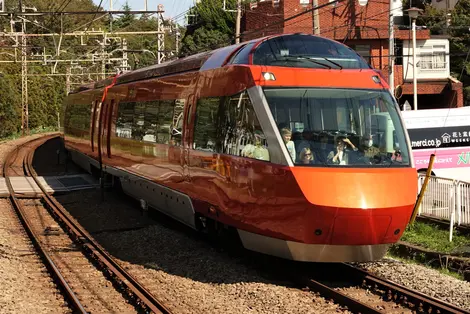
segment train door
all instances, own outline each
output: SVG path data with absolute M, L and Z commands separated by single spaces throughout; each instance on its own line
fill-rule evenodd
M 190 147 L 192 139 L 193 127 L 193 122 L 194 124 L 193 118 L 194 114 L 193 114 L 195 107 L 195 98 L 193 94 L 188 97 L 188 106 L 186 106 L 184 116 L 184 135 L 182 160 L 183 176 L 185 181 L 191 181 L 190 176 L 189 170 L 190 164 Z
M 92 111 L 92 117 L 91 136 L 91 151 L 94 152 L 97 150 L 97 140 L 98 134 L 97 130 L 99 121 L 98 119 L 99 111 L 99 102 L 100 101 L 96 100 L 93 102 Z
M 112 113 L 114 106 L 114 100 L 106 101 L 102 104 L 100 114 L 100 128 L 99 126 L 100 142 L 99 140 L 101 158 L 106 157 L 111 158 L 111 152 L 110 141 L 112 125 Z
M 101 102 L 99 111 L 98 132 L 98 137 L 97 141 L 98 151 L 98 157 L 100 164 L 100 168 L 102 165 L 102 159 L 105 155 L 106 151 L 105 144 L 106 143 L 104 135 L 106 122 L 105 123 L 107 108 L 107 103 L 106 101 L 102 103 Z
M 106 135 L 105 144 L 106 142 L 106 149 L 107 157 L 111 159 L 111 138 L 113 126 L 113 113 L 115 105 L 115 101 L 113 98 L 109 103 L 107 110 L 106 117 L 105 133 Z

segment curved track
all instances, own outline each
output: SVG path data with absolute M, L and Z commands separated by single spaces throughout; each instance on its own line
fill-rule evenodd
M 30 238 L 37 252 L 43 260 L 45 265 L 51 274 L 57 284 L 65 294 L 66 298 L 73 310 L 82 313 L 87 313 L 77 297 L 70 287 L 57 267 L 41 244 L 38 237 L 33 230 L 19 201 L 15 195 L 9 176 L 7 175 L 10 171 L 10 167 L 13 163 L 13 158 L 18 158 L 18 153 L 22 147 L 31 143 L 29 142 L 15 148 L 7 157 L 3 166 L 3 174 L 10 194 L 9 199 L 19 218 L 26 232 Z
M 137 281 L 116 263 L 112 257 L 85 231 L 45 189 L 38 179 L 35 171 L 32 166 L 32 162 L 35 148 L 57 135 L 46 137 L 23 144 L 10 153 L 4 164 L 3 171 L 10 193 L 10 199 L 32 241 L 49 269 L 51 274 L 57 283 L 65 293 L 68 301 L 75 312 L 87 313 L 84 306 L 80 303 L 79 299 L 65 279 L 41 243 L 40 237 L 33 230 L 33 224 L 28 220 L 24 210 L 23 205 L 17 198 L 15 194 L 8 175 L 12 174 L 14 175 L 25 174 L 32 177 L 42 192 L 41 196 L 42 202 L 49 212 L 75 242 L 81 246 L 83 250 L 102 271 L 119 289 L 126 299 L 130 300 L 134 305 L 147 312 L 160 313 L 171 313 L 169 309 L 152 295 Z

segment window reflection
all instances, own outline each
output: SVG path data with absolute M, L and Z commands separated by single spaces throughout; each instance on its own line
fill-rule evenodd
M 335 89 L 311 89 L 268 89 L 264 90 L 270 109 L 292 159 L 295 164 L 334 165 L 374 165 L 391 166 L 410 165 L 409 156 L 403 127 L 399 118 L 399 114 L 389 93 L 384 91 L 370 90 Z
M 224 97 L 204 98 L 199 100 L 197 104 L 196 122 L 194 136 L 194 148 L 200 150 L 245 157 L 268 161 L 270 160 L 266 139 L 260 125 L 252 104 L 246 92 L 228 97 Z
M 289 67 L 316 68 L 321 68 L 340 69 L 344 68 L 351 69 L 366 69 L 371 67 L 355 51 L 348 47 L 332 40 L 320 37 L 302 34 L 295 34 L 291 35 L 286 35 L 272 38 L 265 41 L 257 48 L 253 55 L 253 64 L 260 65 L 267 65 Z
M 162 100 L 142 102 L 127 102 L 119 104 L 117 121 L 116 126 L 116 136 L 123 138 L 127 138 L 147 142 L 159 143 L 160 144 L 181 145 L 182 122 L 182 118 L 184 110 L 185 99 L 179 99 L 177 100 Z
M 83 137 L 90 132 L 90 123 L 91 119 L 92 103 L 86 104 L 69 104 L 64 118 L 64 127 L 65 133 L 72 136 Z

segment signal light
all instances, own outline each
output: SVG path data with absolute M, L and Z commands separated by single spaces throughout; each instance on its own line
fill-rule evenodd
M 263 74 L 264 79 L 268 81 L 269 80 L 275 81 L 276 79 L 273 73 L 269 72 L 262 72 L 262 76 Z

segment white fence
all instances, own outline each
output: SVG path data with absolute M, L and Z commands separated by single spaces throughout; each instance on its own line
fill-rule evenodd
M 448 220 L 450 223 L 450 233 L 449 240 L 452 241 L 453 228 L 455 224 L 460 225 L 470 225 L 470 183 L 444 178 L 432 176 L 429 180 L 422 202 L 419 208 L 418 215 L 420 215 Z M 418 179 L 419 191 L 424 182 L 425 176 L 420 174 Z

